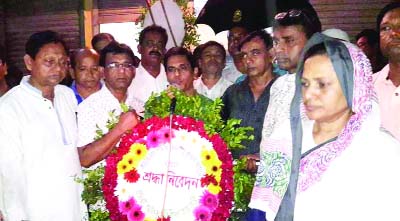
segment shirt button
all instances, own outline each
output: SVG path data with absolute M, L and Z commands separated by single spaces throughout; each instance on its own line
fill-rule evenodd
M 396 91 L 395 96 L 399 96 L 399 93 L 397 92 Z

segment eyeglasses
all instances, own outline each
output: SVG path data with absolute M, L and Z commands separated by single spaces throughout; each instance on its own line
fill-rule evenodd
M 287 17 L 291 18 L 295 18 L 300 16 L 304 13 L 301 10 L 293 9 L 290 10 L 286 12 L 283 12 L 276 14 L 274 18 L 275 20 L 279 20 L 283 19 Z
M 133 70 L 134 66 L 133 64 L 129 63 L 111 63 L 107 65 L 106 66 L 106 67 L 112 70 L 116 70 L 122 68 L 125 70 L 129 70 L 129 71 Z

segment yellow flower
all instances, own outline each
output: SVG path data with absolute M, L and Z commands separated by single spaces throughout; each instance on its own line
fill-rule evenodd
M 146 221 L 156 221 L 158 220 L 148 217 L 147 217 L 143 220 Z
M 146 156 L 147 152 L 147 148 L 144 144 L 134 143 L 130 148 L 130 153 L 133 154 L 134 160 L 134 161 L 138 162 L 144 158 Z
M 214 163 L 210 163 L 212 164 L 206 165 L 205 169 L 206 167 L 206 174 L 213 175 L 214 175 L 215 179 L 219 182 L 221 179 L 222 170 L 220 165 Z
M 207 167 L 211 165 L 214 165 L 221 166 L 222 162 L 219 159 L 217 154 L 214 149 L 213 151 L 212 149 L 210 150 L 203 150 L 201 153 L 202 164 Z
M 211 183 L 212 184 L 209 184 L 207 189 L 208 189 L 209 192 L 213 194 L 217 194 L 221 191 L 221 187 L 219 185 L 215 185 Z
M 122 160 L 118 163 L 117 168 L 117 174 L 123 174 L 130 171 L 131 170 L 135 167 L 134 162 L 135 161 L 130 162 L 129 157 L 124 157 L 127 155 L 125 155 Z

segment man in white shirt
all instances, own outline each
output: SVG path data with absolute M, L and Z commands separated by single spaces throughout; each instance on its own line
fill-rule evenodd
M 217 42 L 213 41 L 210 41 L 198 47 L 201 47 L 200 57 L 198 61 L 199 66 L 202 71 L 201 77 L 194 81 L 194 87 L 197 92 L 207 97 L 212 100 L 214 100 L 221 97 L 225 91 L 232 83 L 224 78 L 222 76 L 222 71 L 225 65 L 225 60 L 226 54 L 225 50 L 223 46 Z
M 26 220 L 35 221 L 60 221 L 83 220 L 85 215 L 85 207 L 81 202 L 81 186 L 74 180 L 82 174 L 76 144 L 76 113 L 77 102 L 73 93 L 69 88 L 58 84 L 66 75 L 69 66 L 67 52 L 64 41 L 54 31 L 44 31 L 33 34 L 26 43 L 26 54 L 24 58 L 25 65 L 32 74 L 23 78 L 20 85 L 15 87 L 2 97 L 0 103 L 0 210 L 6 221 Z
M 168 40 L 168 36 L 165 29 L 159 26 L 155 25 L 151 25 L 142 30 L 140 34 L 139 39 L 138 51 L 141 55 L 141 60 L 139 66 L 136 71 L 136 75 L 134 79 L 128 89 L 129 93 L 140 101 L 140 102 L 145 103 L 152 93 L 159 93 L 167 88 L 168 83 L 164 67 L 161 64 L 164 55 L 166 51 L 165 47 Z
M 122 112 L 121 103 L 124 103 L 139 112 L 142 112 L 143 104 L 129 94 L 127 90 L 135 74 L 135 70 L 134 55 L 131 49 L 126 45 L 115 42 L 110 43 L 101 51 L 100 64 L 102 71 L 104 71 L 104 85 L 102 89 L 93 94 L 82 102 L 78 108 L 78 147 L 80 153 L 82 166 L 89 167 L 104 159 L 116 145 L 119 141 L 120 137 L 124 134 L 126 130 L 133 128 L 138 122 L 137 115 L 129 116 L 130 112 L 121 114 Z M 110 118 L 110 112 L 113 112 L 116 117 L 120 115 L 119 121 L 113 129 L 107 130 L 107 122 Z M 95 141 L 96 132 L 100 129 L 104 135 L 101 139 Z M 97 149 L 89 149 L 96 144 Z

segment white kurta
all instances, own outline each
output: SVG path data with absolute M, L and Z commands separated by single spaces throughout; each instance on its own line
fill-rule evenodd
M 1 98 L 0 105 L 0 209 L 4 214 L 6 221 L 13 221 L 25 220 L 34 221 L 74 221 L 81 220 L 84 215 L 84 206 L 81 201 L 80 195 L 81 187 L 74 179 L 82 174 L 76 146 L 77 129 L 75 112 L 77 104 L 74 94 L 69 88 L 60 85 L 55 87 L 55 94 L 54 103 L 42 97 L 41 92 L 28 83 L 29 76 L 23 78 L 21 84 L 14 88 Z
M 140 102 L 145 103 L 151 95 L 153 93 L 159 93 L 163 91 L 167 88 L 168 83 L 167 78 L 165 71 L 164 66 L 160 64 L 160 71 L 159 75 L 155 78 L 143 67 L 141 62 L 139 66 L 136 70 L 136 75 L 128 89 L 128 94 L 129 94 L 139 100 Z
M 201 78 L 198 79 L 193 82 L 194 87 L 198 93 L 203 95 L 208 98 L 212 100 L 215 100 L 216 98 L 220 98 L 228 87 L 233 84 L 233 83 L 221 77 L 215 85 L 210 89 L 204 84 Z

